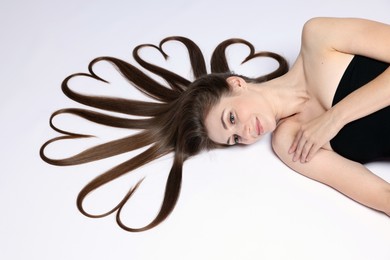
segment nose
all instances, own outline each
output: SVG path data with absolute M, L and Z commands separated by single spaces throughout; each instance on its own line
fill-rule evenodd
M 242 124 L 240 127 L 239 132 L 238 130 L 238 134 L 243 140 L 241 141 L 245 142 L 249 141 L 252 138 L 251 133 L 251 129 L 249 124 Z

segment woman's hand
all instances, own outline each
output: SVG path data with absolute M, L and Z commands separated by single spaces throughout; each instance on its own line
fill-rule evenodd
M 293 161 L 300 160 L 302 163 L 310 161 L 318 150 L 322 147 L 328 142 L 339 132 L 342 127 L 335 118 L 336 118 L 333 112 L 330 110 L 320 116 L 304 124 L 302 124 L 300 129 L 297 133 L 293 142 L 288 152 L 290 154 L 294 153 L 293 157 Z

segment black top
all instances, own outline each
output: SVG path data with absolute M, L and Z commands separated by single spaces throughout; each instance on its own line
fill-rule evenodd
M 386 157 L 390 157 L 390 105 L 372 114 L 354 121 L 344 126 L 341 130 L 330 142 L 333 150 L 344 157 L 361 163 L 365 163 Z M 347 68 L 337 88 L 332 104 L 332 107 L 350 93 L 364 85 L 375 78 L 387 68 L 389 64 L 365 57 L 361 56 L 355 56 Z

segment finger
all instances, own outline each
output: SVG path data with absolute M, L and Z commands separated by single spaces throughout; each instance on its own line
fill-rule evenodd
M 297 161 L 301 156 L 304 145 L 305 147 L 306 140 L 302 139 L 299 142 L 296 150 L 293 157 L 293 161 Z
M 298 140 L 297 136 L 294 140 L 293 144 L 290 146 L 288 153 L 291 154 L 296 151 L 297 146 L 299 138 Z
M 295 138 L 292 145 L 291 146 L 288 152 L 290 154 L 295 152 L 297 148 L 299 140 L 300 140 L 302 136 L 302 132 L 299 132 L 295 137 Z
M 314 156 L 318 151 L 320 147 L 317 145 L 313 145 L 308 154 L 306 158 L 306 162 L 309 162 Z
M 312 143 L 306 142 L 305 145 L 302 150 L 302 155 L 301 153 L 300 159 L 301 163 L 302 163 L 306 162 L 308 154 L 310 153 L 313 147 Z

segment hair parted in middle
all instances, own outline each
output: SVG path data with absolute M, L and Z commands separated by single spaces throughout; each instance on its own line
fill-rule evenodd
M 140 117 L 136 119 L 110 115 L 89 109 L 71 108 L 62 109 L 53 113 L 50 119 L 50 126 L 56 131 L 62 135 L 47 141 L 41 148 L 40 155 L 43 160 L 50 164 L 61 166 L 82 164 L 114 156 L 148 146 L 146 150 L 96 177 L 81 190 L 77 198 L 77 206 L 81 213 L 92 218 L 104 217 L 116 212 L 116 220 L 119 226 L 127 231 L 136 232 L 144 231 L 155 227 L 167 218 L 174 208 L 179 197 L 182 178 L 182 170 L 184 161 L 204 150 L 220 147 L 209 139 L 204 124 L 204 120 L 209 110 L 218 103 L 221 96 L 228 95 L 230 90 L 226 79 L 234 74 L 230 72 L 225 53 L 228 46 L 238 43 L 249 47 L 250 53 L 242 63 L 257 57 L 269 57 L 274 59 L 280 64 L 276 70 L 268 74 L 253 79 L 242 77 L 249 82 L 263 82 L 285 74 L 288 70 L 287 61 L 280 55 L 270 52 L 256 52 L 252 44 L 245 40 L 235 38 L 224 41 L 215 48 L 211 58 L 211 74 L 207 74 L 205 61 L 201 51 L 195 43 L 188 38 L 176 36 L 163 39 L 158 46 L 150 44 L 142 44 L 133 49 L 133 57 L 138 64 L 148 71 L 160 77 L 165 81 L 166 85 L 160 83 L 136 67 L 120 59 L 105 56 L 97 58 L 91 61 L 88 67 L 89 73 L 78 73 L 68 76 L 62 83 L 62 90 L 67 97 L 81 104 L 102 110 Z M 134 186 L 114 208 L 101 215 L 92 215 L 83 208 L 83 201 L 89 193 L 117 178 L 136 169 L 141 166 L 170 153 L 174 154 L 173 163 L 166 184 L 164 196 L 161 207 L 155 218 L 146 226 L 139 228 L 132 228 L 123 224 L 120 214 L 123 207 L 142 182 L 143 178 Z M 53 125 L 53 119 L 60 114 L 71 114 L 102 125 L 121 128 L 141 130 L 135 134 L 89 148 L 73 156 L 61 159 L 53 159 L 45 154 L 46 147 L 54 142 L 66 139 L 87 138 L 92 136 L 65 131 Z M 68 85 L 69 80 L 76 77 L 87 77 L 109 83 L 94 72 L 93 68 L 95 64 L 102 61 L 110 62 L 130 84 L 147 96 L 155 100 L 154 102 L 109 97 L 84 95 L 71 90 Z M 161 67 L 148 63 L 140 57 L 139 50 L 145 47 L 151 47 L 157 49 L 167 60 L 168 56 L 163 50 L 162 45 L 169 41 L 177 41 L 183 43 L 188 52 L 194 78 L 193 82 Z

